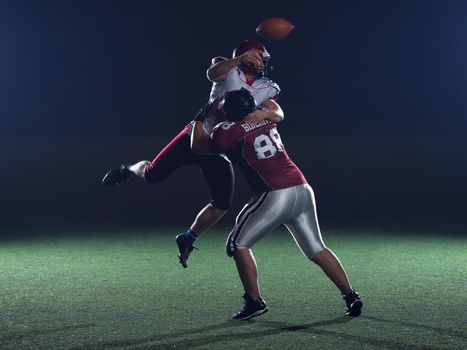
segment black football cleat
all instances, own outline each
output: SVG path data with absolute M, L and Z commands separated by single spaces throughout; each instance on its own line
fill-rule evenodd
M 259 316 L 267 312 L 268 308 L 264 300 L 261 298 L 254 300 L 249 299 L 245 294 L 243 297 L 245 301 L 243 310 L 240 311 L 233 315 L 231 319 L 238 320 L 247 320 L 257 316 Z
M 197 249 L 188 239 L 183 232 L 180 234 L 176 236 L 176 241 L 179 251 L 179 252 L 178 256 L 180 264 L 184 267 L 182 268 L 187 268 L 187 261 L 190 254 L 193 250 L 193 249 Z
M 107 172 L 103 179 L 102 178 L 102 183 L 104 186 L 108 186 L 117 185 L 123 182 L 128 181 L 128 179 L 134 175 L 132 171 L 129 170 L 128 166 L 126 166 L 122 164 L 119 168 L 114 168 Z
M 346 303 L 346 315 L 349 316 L 357 317 L 361 314 L 361 310 L 363 306 L 363 303 L 359 295 L 356 291 L 353 291 L 346 295 L 343 295 L 343 298 Z

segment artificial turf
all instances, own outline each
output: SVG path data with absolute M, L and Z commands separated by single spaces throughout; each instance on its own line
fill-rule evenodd
M 344 305 L 338 292 L 317 266 L 309 262 L 300 252 L 286 231 L 278 230 L 258 243 L 254 250 L 260 270 L 262 293 L 270 308 L 268 313 L 251 321 L 230 321 L 230 315 L 241 307 L 242 290 L 233 262 L 223 253 L 227 230 L 213 229 L 199 240 L 199 251 L 194 251 L 187 269 L 182 269 L 177 260 L 173 229 L 74 230 L 58 231 L 33 237 L 0 241 L 0 349 L 361 349 L 466 349 L 466 282 L 466 240 L 463 236 L 435 235 L 408 232 L 332 230 L 324 234 L 325 242 L 341 259 L 354 286 L 363 296 L 365 304 L 361 318 L 344 317 Z

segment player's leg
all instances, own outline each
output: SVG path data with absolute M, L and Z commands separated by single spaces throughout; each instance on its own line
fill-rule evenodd
M 225 158 L 219 155 L 211 155 L 209 156 L 196 156 L 196 162 L 202 171 L 210 190 L 211 201 L 197 215 L 194 221 L 187 232 L 181 234 L 176 237 L 176 241 L 179 249 L 179 261 L 185 269 L 187 266 L 187 261 L 190 254 L 193 249 L 193 244 L 198 237 L 217 222 L 223 217 L 230 207 L 233 195 L 234 177 L 231 163 Z
M 235 261 L 238 273 L 245 291 L 243 297 L 244 301 L 244 305 L 243 309 L 233 315 L 232 318 L 238 320 L 246 320 L 260 315 L 268 311 L 267 303 L 262 299 L 260 295 L 258 275 L 258 271 L 255 259 L 251 249 L 242 248 L 237 250 L 232 254 Z
M 245 291 L 245 295 L 252 300 L 257 300 L 260 296 L 258 273 L 257 265 L 253 254 L 251 249 L 238 249 L 233 255 L 234 260 L 236 264 L 237 269 Z
M 326 247 L 322 239 L 317 217 L 315 198 L 311 187 L 307 185 L 297 186 L 297 190 L 300 192 L 297 198 L 297 208 L 302 207 L 301 213 L 288 221 L 285 225 L 293 236 L 297 244 L 305 255 L 319 266 L 341 292 L 345 299 L 348 307 L 348 314 L 354 316 L 358 316 L 363 305 L 358 295 L 352 288 L 349 280 L 344 268 L 335 254 L 330 249 Z M 349 302 L 353 299 L 358 302 L 349 308 Z
M 228 209 L 222 209 L 217 207 L 211 203 L 209 203 L 198 213 L 190 228 L 192 232 L 195 236 L 197 238 L 216 223 L 227 213 Z
M 236 223 L 234 228 L 230 234 L 226 246 L 227 254 L 234 257 L 237 269 L 245 291 L 245 304 L 244 308 L 233 316 L 234 319 L 246 319 L 257 316 L 267 311 L 267 305 L 261 297 L 258 276 L 258 269 L 253 255 L 250 248 L 265 235 L 274 230 L 277 226 L 283 222 L 288 213 L 290 206 L 286 190 L 280 190 L 261 194 L 244 207 L 236 219 Z
M 285 223 L 285 225 L 294 238 L 297 244 L 305 255 L 311 260 L 321 267 L 325 273 L 333 282 L 344 295 L 352 291 L 348 278 L 340 262 L 330 249 L 326 247 L 323 241 L 320 230 L 316 213 L 314 198 L 311 191 L 305 199 L 306 203 L 305 208 L 298 216 Z
M 209 204 L 199 212 L 190 229 L 198 235 L 200 235 L 218 221 L 230 208 L 234 190 L 234 172 L 231 162 L 223 156 L 219 155 L 210 155 L 208 156 L 197 156 L 197 163 L 201 169 L 205 180 L 209 188 L 211 200 Z
M 341 263 L 335 254 L 328 248 L 324 248 L 323 250 L 315 254 L 310 259 L 317 264 L 325 273 L 337 287 L 344 295 L 349 293 L 353 290 L 350 284 L 349 280 L 345 271 Z
M 152 162 L 145 160 L 129 165 L 121 165 L 120 167 L 112 169 L 105 175 L 102 181 L 104 186 L 117 185 L 128 180 L 133 177 L 138 177 L 152 183 L 156 183 L 166 178 L 177 169 L 185 165 L 194 163 L 194 156 L 190 149 L 190 142 L 188 133 L 192 125 L 188 125 L 158 153 Z

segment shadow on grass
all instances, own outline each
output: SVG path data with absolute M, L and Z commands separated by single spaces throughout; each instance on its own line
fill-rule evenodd
M 404 326 L 414 328 L 424 329 L 431 332 L 436 332 L 444 335 L 448 333 L 454 336 L 462 338 L 467 338 L 467 333 L 457 330 L 449 329 L 438 327 L 419 324 L 408 322 L 401 321 L 397 320 L 389 320 L 371 316 L 366 316 L 361 316 L 361 318 L 370 320 L 378 322 L 395 324 L 400 326 Z
M 78 350 L 82 349 L 93 350 L 100 350 L 104 348 L 117 348 L 135 346 L 140 346 L 144 344 L 164 341 L 164 340 L 193 335 L 198 335 L 204 337 L 203 333 L 212 331 L 233 328 L 237 328 L 250 325 L 252 323 L 250 322 L 227 321 L 220 324 L 197 328 L 184 330 L 171 333 L 162 334 L 139 339 L 129 340 L 119 340 L 104 342 L 100 342 L 97 344 L 86 344 L 68 349 L 69 350 Z M 155 348 L 161 347 L 165 348 L 170 346 L 168 345 L 151 345 Z M 225 335 L 220 336 L 225 339 Z
M 313 335 L 330 336 L 334 338 L 342 339 L 343 343 L 350 341 L 383 349 L 397 350 L 409 347 L 416 350 L 433 350 L 437 347 L 427 345 L 409 344 L 404 342 L 378 339 L 363 334 L 352 334 L 348 332 L 341 332 L 319 328 L 326 326 L 350 323 L 354 319 L 343 315 L 342 317 L 305 324 L 292 324 L 285 322 L 264 320 L 238 321 L 228 321 L 220 324 L 157 335 L 140 339 L 111 341 L 94 344 L 85 344 L 68 350 L 89 349 L 113 349 L 130 347 L 135 350 L 164 349 L 185 349 L 195 347 L 212 345 L 217 343 L 239 341 L 295 332 L 305 332 Z M 386 320 L 366 316 L 365 319 L 382 322 Z M 410 324 L 410 326 L 431 329 L 427 326 Z M 205 334 L 216 330 L 221 332 L 213 335 Z M 264 328 L 262 329 L 251 329 L 252 325 Z M 386 321 L 392 323 L 397 321 Z
M 96 327 L 96 324 L 80 324 L 78 325 L 74 325 L 64 326 L 56 328 L 42 329 L 32 329 L 27 331 L 21 332 L 14 332 L 8 333 L 4 335 L 0 334 L 0 340 L 5 341 L 16 339 L 20 339 L 26 337 L 30 337 L 50 334 L 62 331 L 66 331 L 79 329 L 86 328 Z
M 410 345 L 410 349 L 419 350 L 433 350 L 437 349 L 436 347 L 386 340 L 372 338 L 368 336 L 351 334 L 317 328 L 324 326 L 348 323 L 354 319 L 345 315 L 334 319 L 305 324 L 295 325 L 291 325 L 285 322 L 261 320 L 257 321 L 243 322 L 249 324 L 255 323 L 260 326 L 269 328 L 269 329 L 244 332 L 233 334 L 229 333 L 210 336 L 205 335 L 201 335 L 195 339 L 180 340 L 166 342 L 161 344 L 133 344 L 135 350 L 164 349 L 166 348 L 181 349 L 203 346 L 208 346 L 220 342 L 236 340 L 241 341 L 248 339 L 260 338 L 284 333 L 297 332 L 306 332 L 314 335 L 331 336 L 335 338 L 341 338 L 344 344 L 349 341 L 353 341 L 358 343 L 386 349 L 397 350 L 406 348 Z M 324 344 L 310 344 L 310 347 L 319 347 Z
M 140 339 L 116 341 L 102 342 L 98 344 L 84 344 L 80 346 L 68 350 L 88 349 L 119 348 L 130 347 L 137 349 L 190 348 L 198 346 L 209 345 L 220 342 L 235 340 L 242 340 L 273 335 L 280 333 L 292 332 L 308 330 L 317 327 L 329 325 L 347 323 L 352 319 L 345 316 L 334 319 L 312 323 L 305 325 L 291 325 L 285 322 L 263 321 L 257 321 L 253 320 L 247 321 L 229 321 L 220 324 L 159 335 Z M 265 330 L 250 330 L 239 333 L 233 333 L 231 329 L 247 328 L 254 325 L 269 328 Z M 216 330 L 225 330 L 218 334 L 209 336 L 204 333 Z M 188 336 L 196 336 L 190 339 L 178 340 L 175 338 L 182 338 Z M 348 335 L 341 335 L 346 337 Z

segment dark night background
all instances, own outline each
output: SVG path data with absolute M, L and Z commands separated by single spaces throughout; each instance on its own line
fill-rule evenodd
M 233 48 L 242 40 L 255 37 L 254 30 L 261 20 L 273 16 L 288 18 L 297 28 L 286 40 L 265 43 L 273 57 L 274 72 L 270 75 L 283 88 L 279 101 L 287 116 L 280 126 L 281 135 L 289 153 L 304 172 L 316 192 L 320 218 L 324 225 L 400 225 L 462 227 L 467 209 L 467 3 L 463 1 L 331 1 L 316 1 L 249 2 L 239 6 L 229 2 L 158 1 L 0 1 L 0 171 L 0 226 L 42 224 L 140 224 L 189 226 L 194 214 L 208 201 L 207 191 L 197 167 L 182 169 L 158 186 L 135 181 L 112 189 L 101 187 L 101 178 L 110 167 L 152 157 L 188 122 L 208 97 L 210 85 L 204 75 L 212 56 L 231 54 Z M 250 193 L 239 178 L 233 211 L 222 223 L 228 226 Z

